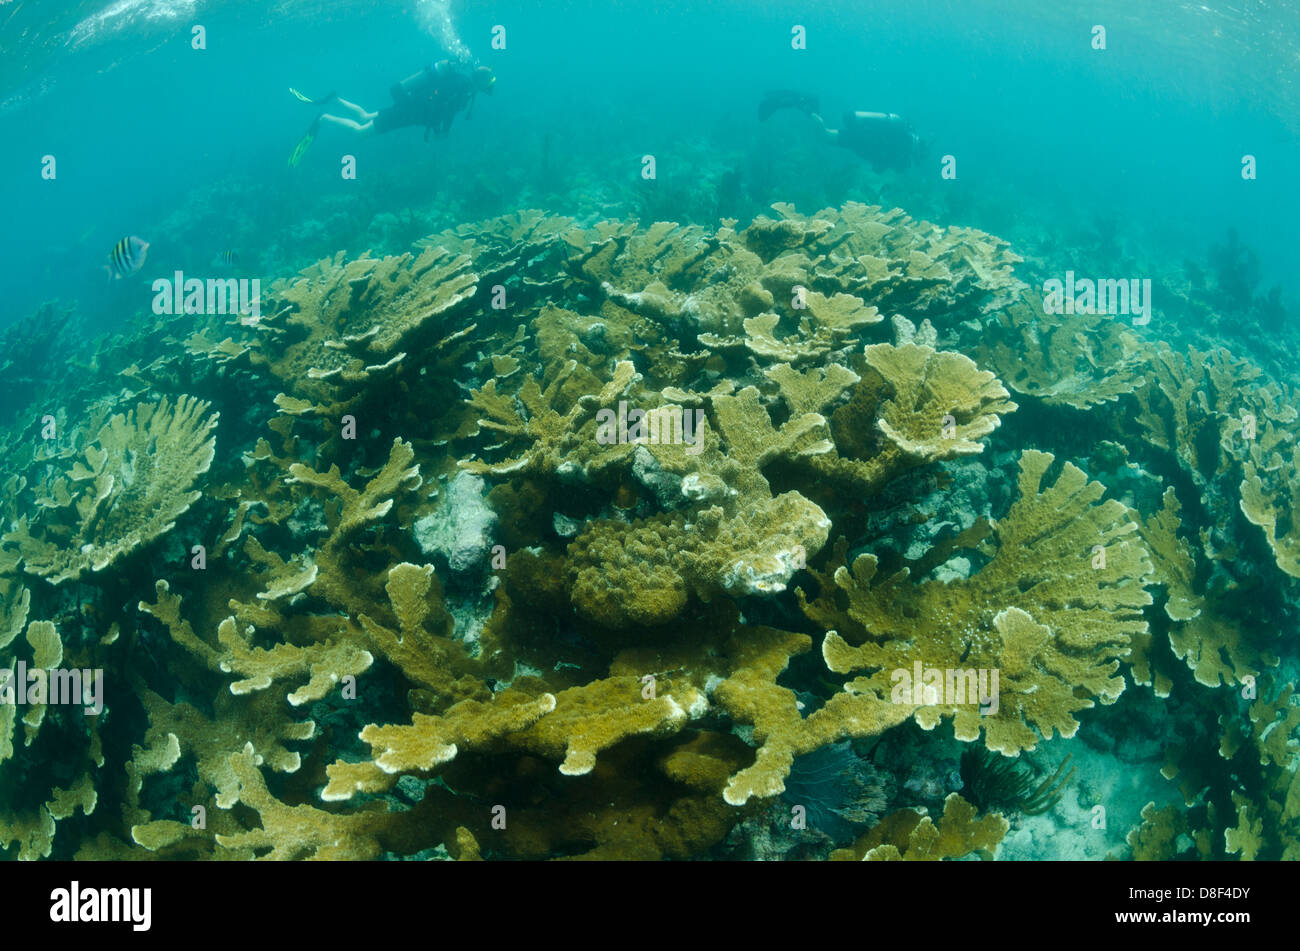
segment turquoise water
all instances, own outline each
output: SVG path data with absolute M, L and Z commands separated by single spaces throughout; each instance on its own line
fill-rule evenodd
M 830 117 L 855 109 L 899 113 L 959 164 L 957 181 L 940 183 L 933 172 L 899 186 L 936 208 L 958 208 L 957 221 L 1000 233 L 1018 225 L 1050 245 L 1076 229 L 1102 227 L 1150 245 L 1173 259 L 1202 260 L 1231 226 L 1259 254 L 1262 285 L 1282 284 L 1295 301 L 1295 179 L 1300 170 L 1300 45 L 1294 8 L 1285 3 L 1202 4 L 1109 2 L 1048 12 L 1037 3 L 808 3 L 793 10 L 778 4 L 496 4 L 330 4 L 327 14 L 294 4 L 125 2 L 103 5 L 24 0 L 0 8 L 0 119 L 5 147 L 0 155 L 5 215 L 3 301 L 12 320 L 55 292 L 110 320 L 130 307 L 107 299 L 96 272 L 110 244 L 126 233 L 148 232 L 159 266 L 184 265 L 198 240 L 260 254 L 277 245 L 293 267 L 331 249 L 364 250 L 362 235 L 330 227 L 331 240 L 294 248 L 293 224 L 331 197 L 349 197 L 359 219 L 408 207 L 445 208 L 480 178 L 474 217 L 510 210 L 543 169 L 598 162 L 607 178 L 637 174 L 640 154 L 656 152 L 664 180 L 688 195 L 706 189 L 708 161 L 753 167 L 738 214 L 752 214 L 802 188 L 824 204 L 874 195 L 850 156 L 813 146 L 808 128 L 787 114 L 764 126 L 755 121 L 756 102 L 767 88 L 798 88 L 819 96 Z M 443 15 L 454 36 L 501 77 L 495 94 L 448 138 L 425 145 L 414 129 L 356 144 L 362 174 L 346 187 L 322 158 L 293 173 L 283 161 L 312 116 L 286 89 L 338 93 L 373 110 L 388 101 L 388 86 L 441 56 Z M 1242 182 L 1239 163 L 1246 152 L 1259 156 L 1259 180 Z M 45 153 L 59 161 L 58 184 L 38 178 Z M 789 48 L 794 23 L 808 27 L 808 49 Z M 207 50 L 189 49 L 193 24 L 208 28 Z M 1107 26 L 1107 50 L 1090 48 L 1093 24 Z M 491 29 L 506 25 L 506 50 L 491 49 Z

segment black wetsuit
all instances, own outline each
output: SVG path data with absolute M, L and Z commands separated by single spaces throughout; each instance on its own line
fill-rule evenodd
M 374 133 L 380 134 L 400 128 L 415 126 L 425 126 L 427 139 L 429 130 L 441 135 L 447 132 L 456 114 L 467 107 L 474 99 L 474 88 L 471 79 L 452 66 L 439 63 L 438 67 L 429 67 L 390 88 L 394 105 L 378 111 L 374 120 Z
M 866 113 L 845 113 L 838 137 L 838 144 L 853 151 L 861 157 L 871 162 L 877 172 L 892 168 L 902 171 L 911 166 L 916 159 L 918 139 L 907 122 L 900 116 L 892 114 Z

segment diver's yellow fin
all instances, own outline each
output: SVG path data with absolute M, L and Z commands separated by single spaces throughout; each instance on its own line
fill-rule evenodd
M 296 89 L 291 87 L 289 91 L 300 101 L 308 103 L 312 103 L 314 101 Z
M 316 129 L 314 125 L 302 138 L 298 143 L 288 161 L 289 167 L 296 167 L 313 143 L 316 136 Z

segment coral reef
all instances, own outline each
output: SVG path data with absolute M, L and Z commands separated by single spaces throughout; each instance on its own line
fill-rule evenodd
M 836 860 L 893 861 L 937 861 L 960 858 L 975 853 L 981 858 L 988 859 L 1009 828 L 1009 823 L 1000 814 L 994 813 L 977 818 L 977 809 L 955 792 L 945 800 L 944 810 L 938 822 L 914 810 L 901 810 L 886 817 L 849 849 L 833 852 L 831 858 Z
M 994 322 L 980 344 L 981 361 L 999 374 L 1014 391 L 1037 398 L 1049 405 L 1065 405 L 1082 411 L 1134 392 L 1144 385 L 1141 340 L 1123 325 L 1103 315 L 1081 314 L 1071 319 L 1044 313 L 1042 300 L 1024 292 L 1020 300 L 994 314 Z
M 1098 315 L 1045 313 L 1021 258 L 996 237 L 853 202 L 804 215 L 782 202 L 744 226 L 563 217 L 532 210 L 446 227 L 388 255 L 330 255 L 270 287 L 262 313 L 156 317 L 83 347 L 46 381 L 28 370 L 77 320 L 51 307 L 18 328 L 0 370 L 0 700 L 22 670 L 102 672 L 106 687 L 94 710 L 42 693 L 0 705 L 0 851 L 18 858 L 256 859 L 825 857 L 890 861 L 992 857 L 1030 817 L 1071 806 L 1084 743 L 1114 746 L 1141 703 L 1166 703 L 1194 728 L 1164 766 L 1183 802 L 1133 809 L 1126 856 L 1295 857 L 1300 830 L 1294 664 L 1281 655 L 1300 576 L 1300 456 L 1295 383 L 1210 340 L 1161 341 Z M 397 244 L 416 232 L 414 215 L 373 219 L 369 231 Z M 1045 747 L 1042 776 L 1014 756 Z
M 140 404 L 132 413 L 113 415 L 70 468 L 28 487 L 36 517 L 19 516 L 14 527 L 0 538 L 0 546 L 10 550 L 21 570 L 58 584 L 106 569 L 120 558 L 166 534 L 201 495 L 194 485 L 209 469 L 214 454 L 217 414 L 203 418 L 209 405 L 182 395 L 174 404 L 165 399 L 154 404 Z
M 994 529 L 998 549 L 983 569 L 966 580 L 910 584 L 907 569 L 874 584 L 878 561 L 867 554 L 834 571 L 833 583 L 848 596 L 845 620 L 868 639 L 855 647 L 833 630 L 822 645 L 827 666 L 838 674 L 865 669 L 875 672 L 855 679 L 846 689 L 888 702 L 893 670 L 910 670 L 918 656 L 926 667 L 941 670 L 973 669 L 1002 672 L 998 709 L 985 715 L 966 698 L 922 705 L 915 714 L 922 727 L 933 728 L 941 716 L 952 716 L 957 738 L 975 741 L 983 730 L 987 747 L 1013 756 L 1057 732 L 1072 737 L 1079 727 L 1073 715 L 1093 705 L 1086 695 L 1112 703 L 1124 689 L 1117 659 L 1128 654 L 1131 636 L 1147 629 L 1141 611 L 1152 600 L 1143 583 L 1152 566 L 1122 505 L 1112 500 L 1098 504 L 1105 489 L 1068 462 L 1053 485 L 1042 485 L 1053 456 L 1030 450 L 1021 456 L 1021 497 Z

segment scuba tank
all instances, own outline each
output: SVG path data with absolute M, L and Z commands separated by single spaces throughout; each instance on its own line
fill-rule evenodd
M 394 102 L 398 103 L 417 92 L 423 87 L 436 84 L 438 70 L 434 67 L 426 65 L 422 70 L 393 85 L 390 89 L 390 94 Z

